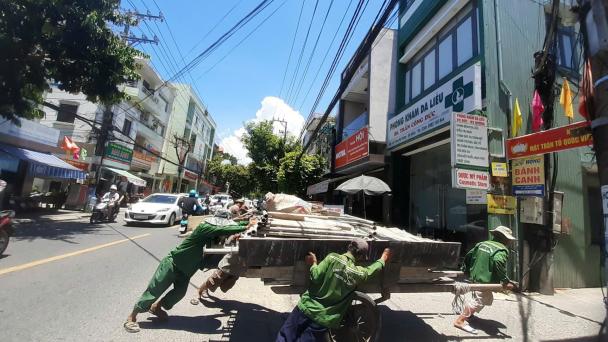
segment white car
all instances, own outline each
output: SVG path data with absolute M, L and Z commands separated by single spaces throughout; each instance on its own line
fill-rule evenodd
M 125 212 L 124 219 L 127 224 L 140 223 L 162 224 L 172 226 L 181 219 L 182 213 L 181 209 L 178 205 L 178 201 L 184 196 L 179 194 L 155 193 L 148 196 L 140 201 L 129 206 Z

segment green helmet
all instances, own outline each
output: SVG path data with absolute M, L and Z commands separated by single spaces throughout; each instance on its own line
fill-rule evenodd
M 189 196 L 190 197 L 196 197 L 196 190 L 192 189 L 191 191 L 190 189 Z

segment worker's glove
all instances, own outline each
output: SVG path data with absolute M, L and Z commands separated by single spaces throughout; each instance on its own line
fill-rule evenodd
M 381 257 L 381 260 L 383 260 L 385 264 L 389 262 L 392 256 L 392 252 L 391 252 L 390 248 L 385 248 Z
M 311 266 L 317 264 L 317 259 L 315 254 L 311 252 L 310 251 L 306 257 L 305 256 L 305 261 L 308 266 Z

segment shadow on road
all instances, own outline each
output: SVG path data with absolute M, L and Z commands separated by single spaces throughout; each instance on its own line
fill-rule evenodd
M 289 313 L 282 313 L 272 310 L 260 305 L 230 300 L 223 300 L 210 295 L 207 300 L 202 301 L 203 307 L 220 309 L 223 315 L 229 317 L 226 325 L 218 333 L 222 333 L 222 340 L 239 341 L 273 341 Z
M 147 321 L 141 321 L 139 324 L 141 329 L 156 329 L 171 330 L 184 331 L 197 334 L 216 334 L 221 332 L 221 322 L 215 317 L 221 317 L 222 315 L 201 316 L 195 317 L 174 315 L 170 315 L 168 322 L 158 322 L 152 317 Z
M 77 244 L 77 242 L 71 241 L 71 238 L 76 235 L 85 234 L 94 234 L 99 235 L 99 230 L 104 227 L 101 225 L 91 224 L 83 222 L 65 221 L 61 222 L 57 221 L 51 221 L 42 220 L 34 222 L 19 224 L 15 230 L 15 234 L 11 237 L 16 240 L 24 240 L 31 241 L 37 239 L 60 240 L 68 243 Z
M 394 342 L 396 337 L 400 337 L 404 341 L 448 341 L 496 339 L 511 339 L 512 337 L 501 332 L 498 328 L 506 328 L 503 324 L 497 321 L 477 318 L 471 321 L 471 325 L 488 335 L 474 336 L 476 335 L 462 336 L 448 336 L 438 333 L 422 318 L 431 319 L 440 315 L 436 313 L 432 314 L 416 313 L 409 311 L 395 311 L 386 306 L 379 306 L 382 318 L 382 328 L 380 337 L 380 341 L 385 342 Z M 451 313 L 444 314 L 454 316 Z

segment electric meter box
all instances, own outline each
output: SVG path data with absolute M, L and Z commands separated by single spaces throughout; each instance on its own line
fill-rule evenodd
M 523 223 L 527 223 L 541 225 L 545 225 L 545 218 L 544 197 L 520 197 L 520 221 Z

